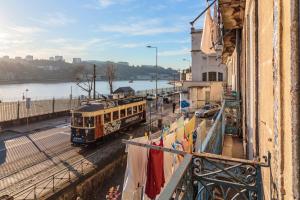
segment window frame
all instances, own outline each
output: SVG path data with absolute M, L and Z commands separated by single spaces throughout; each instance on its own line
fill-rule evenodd
M 133 114 L 137 114 L 138 112 L 138 107 L 137 106 L 133 106 L 132 108 L 132 112 Z
M 129 107 L 125 110 L 127 110 L 127 116 L 133 115 L 132 114 L 133 112 L 132 107 Z M 130 111 L 130 112 L 129 113 L 129 111 Z
M 105 125 L 106 123 L 110 123 L 112 121 L 111 118 L 112 114 L 111 116 L 111 112 L 107 113 L 105 113 L 104 116 L 104 121 Z M 106 115 L 109 115 L 109 118 L 106 118 Z M 106 120 L 109 119 L 109 121 Z
M 114 121 L 119 120 L 120 116 L 119 110 L 111 112 L 113 113 L 112 116 L 112 121 Z M 115 117 L 115 115 L 116 113 L 117 115 L 116 116 L 118 117 Z

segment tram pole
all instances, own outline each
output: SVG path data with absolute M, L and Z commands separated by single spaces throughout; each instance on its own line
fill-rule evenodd
M 93 73 L 93 83 L 94 81 L 93 88 L 93 98 L 95 101 L 96 97 L 96 66 L 94 63 L 94 67 L 93 65 L 94 68 Z

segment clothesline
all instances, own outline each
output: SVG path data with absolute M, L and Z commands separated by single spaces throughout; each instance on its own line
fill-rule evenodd
M 214 154 L 202 152 L 196 152 L 190 153 L 173 149 L 162 147 L 154 145 L 146 144 L 132 141 L 123 139 L 122 142 L 122 143 L 127 144 L 129 144 L 146 148 L 148 148 L 162 151 L 176 154 L 181 155 L 192 155 L 204 158 L 211 159 L 216 159 L 222 161 L 222 160 L 232 162 L 238 162 L 246 164 L 254 164 L 262 166 L 267 166 L 268 164 L 268 163 L 250 160 L 243 159 L 239 159 L 225 156 Z
M 129 144 L 142 147 L 158 150 L 160 150 L 166 152 L 172 153 L 180 155 L 184 155 L 188 154 L 187 152 L 174 149 L 167 148 L 155 145 L 141 143 L 123 139 L 122 142 L 123 143 L 125 144 Z

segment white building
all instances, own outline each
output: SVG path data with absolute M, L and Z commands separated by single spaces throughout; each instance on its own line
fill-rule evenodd
M 213 102 L 220 102 L 222 97 L 222 93 L 223 85 L 227 78 L 227 68 L 225 64 L 221 64 L 221 48 L 219 47 L 216 48 L 216 53 L 208 54 L 203 53 L 201 50 L 202 29 L 198 29 L 192 28 L 191 31 L 192 49 L 191 52 L 192 61 L 191 74 L 191 80 L 186 79 L 186 81 L 183 81 L 183 87 L 187 92 L 189 100 L 191 104 L 191 111 L 198 108 L 206 103 Z
M 81 61 L 82 63 L 81 58 L 73 58 L 73 64 L 81 63 Z
M 3 56 L 2 59 L 8 61 L 9 60 L 9 56 Z
M 222 64 L 221 63 L 221 49 L 216 49 L 216 53 L 210 54 L 206 54 L 202 52 L 200 48 L 202 36 L 202 29 L 196 29 L 192 28 L 191 30 L 192 46 L 192 52 L 191 50 L 192 58 L 192 81 L 225 81 L 227 77 L 226 76 L 226 65 Z
M 16 56 L 15 59 L 15 61 L 22 61 L 22 58 L 20 56 Z
M 33 56 L 31 55 L 27 55 L 25 58 L 26 61 L 33 61 Z
M 54 61 L 64 61 L 63 56 L 55 56 L 54 59 Z

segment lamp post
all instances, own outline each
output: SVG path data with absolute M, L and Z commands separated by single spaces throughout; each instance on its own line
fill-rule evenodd
M 156 51 L 156 70 L 154 71 L 156 71 L 155 75 L 156 73 L 155 80 L 156 84 L 155 93 L 155 98 L 156 112 L 158 108 L 157 101 L 158 96 L 157 95 L 157 69 L 158 65 L 157 67 L 158 55 L 158 47 L 150 46 L 150 45 L 146 47 L 148 48 L 154 48 Z
M 189 59 L 183 58 L 183 61 L 189 62 L 189 67 L 191 67 L 191 60 Z

